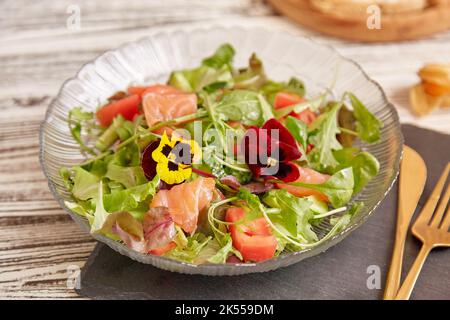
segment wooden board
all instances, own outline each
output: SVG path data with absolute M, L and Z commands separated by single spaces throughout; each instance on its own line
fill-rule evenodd
M 381 18 L 381 29 L 368 29 L 367 24 L 368 14 L 355 15 L 347 17 L 324 13 L 318 10 L 311 5 L 309 0 L 268 0 L 279 12 L 300 24 L 325 34 L 344 39 L 368 42 L 380 42 L 410 40 L 425 37 L 446 30 L 450 28 L 450 5 L 437 5 L 431 6 L 423 10 L 405 13 L 391 14 L 382 13 Z

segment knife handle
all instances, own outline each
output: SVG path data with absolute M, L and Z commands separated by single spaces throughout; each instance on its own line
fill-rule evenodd
M 396 297 L 400 284 L 403 256 L 405 244 L 406 236 L 406 232 L 400 231 L 401 230 L 407 230 L 407 228 L 403 228 L 396 231 L 396 235 L 395 240 L 393 252 L 391 260 L 391 264 L 389 270 L 386 281 L 386 285 L 384 293 L 384 300 L 392 300 Z

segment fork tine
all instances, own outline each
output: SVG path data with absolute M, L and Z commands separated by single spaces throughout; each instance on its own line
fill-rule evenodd
M 430 221 L 437 204 L 440 198 L 441 193 L 447 179 L 448 174 L 450 169 L 450 161 L 444 170 L 435 187 L 433 191 L 419 215 L 415 223 L 423 223 L 428 224 Z
M 431 226 L 435 227 L 439 227 L 440 223 L 441 225 L 442 218 L 444 214 L 446 208 L 450 197 L 450 186 L 447 187 L 447 188 L 444 196 L 440 202 L 438 207 L 433 217 L 431 224 Z
M 448 230 L 450 226 L 450 205 L 442 221 L 442 223 L 440 227 L 441 228 L 444 230 L 448 231 Z

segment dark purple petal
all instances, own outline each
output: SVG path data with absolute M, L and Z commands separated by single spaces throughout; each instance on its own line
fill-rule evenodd
M 157 149 L 160 143 L 160 139 L 153 141 L 144 149 L 141 160 L 141 166 L 147 179 L 152 180 L 156 175 L 156 170 L 157 162 L 153 160 L 152 155 L 153 151 Z
M 293 148 L 297 148 L 296 140 L 295 139 L 289 131 L 277 120 L 273 118 L 271 119 L 270 119 L 263 125 L 262 129 L 266 129 L 267 130 L 270 137 L 271 137 L 271 130 L 278 130 L 278 139 L 275 139 L 281 141 L 286 144 L 291 146 Z
M 253 176 L 257 178 L 261 176 L 262 170 L 262 166 L 257 164 L 248 164 L 248 166 L 253 175 Z
M 285 182 L 293 182 L 297 180 L 300 176 L 300 173 L 298 168 L 295 164 L 288 162 L 281 162 L 279 165 L 279 169 L 277 174 L 273 176 Z
M 278 154 L 279 154 L 278 158 L 280 162 L 295 160 L 300 158 L 302 154 L 301 153 L 296 144 L 294 147 L 281 141 L 277 141 L 272 143 L 274 149 L 275 146 L 278 147 Z

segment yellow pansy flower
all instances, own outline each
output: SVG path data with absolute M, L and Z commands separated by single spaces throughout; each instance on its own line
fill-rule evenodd
M 201 159 L 201 149 L 197 143 L 193 140 L 186 140 L 176 135 L 172 135 L 170 140 L 165 131 L 161 138 L 158 148 L 153 151 L 152 156 L 153 160 L 157 162 L 156 171 L 160 178 L 162 180 L 168 184 L 177 184 L 183 182 L 191 176 L 192 172 L 192 164 L 200 159 Z

